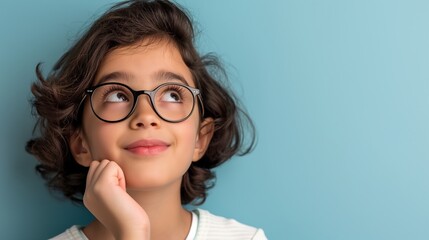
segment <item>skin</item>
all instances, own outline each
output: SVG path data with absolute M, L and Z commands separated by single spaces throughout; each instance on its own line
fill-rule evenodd
M 83 230 L 88 239 L 184 239 L 189 232 L 191 221 L 191 214 L 181 206 L 180 189 L 182 178 L 193 161 L 197 161 L 204 155 L 213 134 L 213 119 L 207 118 L 201 122 L 197 104 L 189 118 L 179 123 L 171 123 L 161 120 L 150 106 L 149 99 L 146 95 L 140 95 L 135 112 L 126 120 L 116 123 L 107 123 L 99 120 L 92 111 L 88 100 L 85 104 L 83 116 L 83 128 L 70 138 L 70 148 L 78 164 L 89 167 L 84 202 L 96 219 Z M 133 46 L 115 49 L 106 56 L 101 65 L 94 84 L 97 85 L 104 76 L 114 72 L 126 73 L 126 77 L 107 78 L 106 82 L 118 82 L 126 84 L 136 90 L 151 90 L 165 82 L 185 83 L 192 87 L 196 87 L 192 75 L 174 44 L 168 41 L 163 40 L 154 42 L 143 41 Z M 159 151 L 138 153 L 130 151 L 127 146 L 139 140 L 161 140 L 167 145 Z M 183 77 L 182 81 L 177 79 L 160 77 L 160 72 L 171 72 Z

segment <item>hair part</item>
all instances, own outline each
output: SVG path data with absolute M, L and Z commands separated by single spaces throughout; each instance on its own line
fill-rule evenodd
M 233 94 L 214 77 L 215 73 L 225 73 L 218 59 L 212 55 L 200 56 L 194 46 L 194 31 L 191 20 L 183 9 L 167 0 L 148 1 L 142 0 L 132 0 L 116 4 L 100 17 L 72 47 L 60 58 L 46 79 L 41 72 L 39 63 L 36 67 L 37 82 L 32 85 L 31 90 L 34 96 L 32 103 L 38 118 L 35 128 L 39 130 L 39 136 L 27 141 L 26 150 L 35 156 L 40 162 L 36 167 L 37 172 L 46 180 L 49 187 L 63 192 L 64 196 L 76 202 L 82 202 L 88 168 L 78 164 L 70 153 L 68 140 L 82 127 L 80 105 L 85 90 L 92 85 L 99 68 L 106 54 L 119 47 L 130 46 L 142 40 L 167 40 L 174 43 L 191 72 L 197 88 L 200 89 L 204 105 L 204 117 L 214 118 L 214 134 L 206 152 L 199 161 L 193 162 L 183 177 L 181 189 L 181 204 L 202 204 L 206 199 L 208 189 L 214 186 L 215 174 L 213 170 L 236 154 L 241 155 L 249 153 L 255 147 L 255 128 L 250 118 L 239 106 Z M 244 132 L 248 133 L 250 141 L 245 143 Z

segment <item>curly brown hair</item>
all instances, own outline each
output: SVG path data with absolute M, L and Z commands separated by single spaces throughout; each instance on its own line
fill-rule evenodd
M 181 204 L 202 204 L 207 196 L 207 190 L 214 186 L 215 174 L 213 170 L 236 154 L 241 155 L 249 153 L 255 147 L 255 129 L 251 120 L 238 104 L 237 100 L 224 84 L 214 77 L 225 76 L 224 71 L 216 57 L 210 55 L 200 56 L 194 46 L 194 31 L 191 20 L 182 8 L 166 0 L 147 1 L 143 0 L 133 0 L 116 4 L 100 17 L 68 51 L 60 58 L 46 79 L 41 72 L 39 63 L 36 68 L 38 82 L 34 83 L 31 89 L 34 96 L 32 103 L 38 120 L 35 127 L 40 134 L 27 142 L 26 149 L 40 161 L 36 168 L 51 189 L 62 191 L 65 196 L 76 202 L 82 202 L 88 168 L 78 164 L 70 153 L 68 141 L 73 134 L 81 128 L 81 110 L 79 106 L 86 89 L 91 86 L 101 63 L 106 54 L 117 48 L 131 45 L 144 39 L 167 39 L 176 45 L 185 63 L 190 70 L 197 87 L 201 92 L 204 103 L 204 117 L 214 118 L 214 134 L 206 152 L 200 160 L 193 163 L 183 177 L 181 188 Z M 244 138 L 245 129 L 250 137 Z

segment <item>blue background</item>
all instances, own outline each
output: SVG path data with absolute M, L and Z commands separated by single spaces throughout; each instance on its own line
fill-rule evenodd
M 270 239 L 429 239 L 429 23 L 429 3 L 425 1 L 372 0 L 348 1 L 337 0 L 235 1 L 222 0 L 214 1 L 182 0 L 182 4 L 192 13 L 200 30 L 198 45 L 202 53 L 214 51 L 222 57 L 236 91 L 255 121 L 259 137 L 257 149 L 249 156 L 234 159 L 218 169 L 218 182 L 203 207 L 216 214 L 234 218 L 247 224 L 262 227 Z M 35 159 L 24 151 L 25 142 L 30 138 L 35 119 L 30 115 L 30 85 L 35 79 L 34 66 L 42 60 L 45 73 L 78 36 L 112 1 L 82 1 L 26 0 L 3 3 L 0 9 L 0 71 L 1 75 L 0 100 L 1 118 L 0 131 L 0 151 L 2 155 L 0 163 L 0 234 L 11 239 L 45 239 L 58 233 L 73 224 L 86 224 L 92 217 L 83 209 L 51 196 L 34 170 Z

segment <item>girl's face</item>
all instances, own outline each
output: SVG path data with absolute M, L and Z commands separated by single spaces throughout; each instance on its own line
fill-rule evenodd
M 178 123 L 170 123 L 163 120 L 154 112 L 148 96 L 143 94 L 139 96 L 135 110 L 129 118 L 117 123 L 108 123 L 96 118 L 87 99 L 85 103 L 83 117 L 83 130 L 71 138 L 70 144 L 74 157 L 81 165 L 88 166 L 91 161 L 107 159 L 114 161 L 121 167 L 124 172 L 128 189 L 149 189 L 168 185 L 174 183 L 180 183 L 182 177 L 189 167 L 192 161 L 197 161 L 203 156 L 212 135 L 213 124 L 211 119 L 206 119 L 201 123 L 196 99 L 194 110 L 188 119 Z M 196 87 L 189 70 L 175 45 L 167 41 L 158 41 L 150 43 L 144 41 L 133 46 L 115 49 L 106 56 L 102 63 L 95 79 L 94 86 L 105 82 L 116 82 L 124 84 L 135 90 L 152 90 L 161 84 L 169 82 L 185 84 L 191 87 Z

